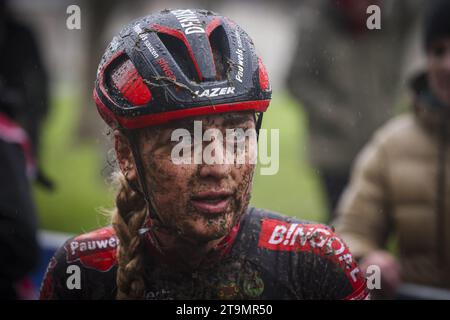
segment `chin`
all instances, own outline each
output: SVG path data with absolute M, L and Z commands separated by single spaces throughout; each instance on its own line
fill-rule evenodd
M 201 221 L 198 221 L 190 226 L 190 232 L 186 233 L 191 239 L 195 239 L 200 242 L 207 242 L 219 239 L 229 234 L 233 226 L 232 223 L 232 219 L 223 217 L 216 219 L 201 219 Z

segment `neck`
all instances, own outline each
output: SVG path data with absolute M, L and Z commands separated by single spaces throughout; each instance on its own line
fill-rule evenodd
M 228 235 L 208 241 L 197 241 L 190 238 L 186 238 L 170 230 L 158 228 L 150 228 L 146 242 L 153 257 L 157 258 L 157 263 L 169 266 L 172 268 L 183 270 L 195 270 L 218 262 L 229 250 L 239 227 L 239 224 L 234 227 Z
M 178 265 L 188 267 L 197 268 L 207 258 L 209 254 L 214 252 L 216 247 L 223 239 L 223 237 L 209 241 L 197 241 L 162 231 L 156 231 L 155 235 L 161 246 L 161 248 L 165 256 L 169 259 L 173 258 L 172 265 Z

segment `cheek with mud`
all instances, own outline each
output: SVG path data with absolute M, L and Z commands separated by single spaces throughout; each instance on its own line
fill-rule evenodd
M 192 169 L 187 166 L 177 166 L 176 169 L 169 159 L 153 158 L 147 162 L 146 174 L 149 193 L 155 206 L 158 214 L 165 224 L 173 227 L 176 226 L 178 220 L 185 210 L 189 194 L 187 186 L 187 182 L 192 174 Z

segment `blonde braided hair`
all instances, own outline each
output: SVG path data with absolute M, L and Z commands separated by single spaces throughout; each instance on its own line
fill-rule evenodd
M 118 267 L 116 280 L 117 286 L 117 299 L 143 299 L 145 294 L 143 242 L 139 233 L 139 229 L 142 228 L 146 218 L 147 210 L 146 202 L 142 196 L 131 188 L 128 182 L 123 174 L 117 173 L 115 179 L 119 184 L 119 190 L 116 197 L 116 208 L 112 215 L 112 224 L 119 240 L 119 244 L 117 254 Z

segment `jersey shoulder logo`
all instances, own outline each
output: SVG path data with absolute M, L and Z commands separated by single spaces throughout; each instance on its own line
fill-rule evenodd
M 78 261 L 84 266 L 96 270 L 105 272 L 110 270 L 116 264 L 116 251 L 119 241 L 112 227 L 105 227 L 76 237 L 70 241 L 65 246 L 67 264 Z
M 258 246 L 264 248 L 271 250 L 284 251 L 311 251 L 316 248 L 320 248 L 323 249 L 324 253 L 330 253 L 340 254 L 345 250 L 345 246 L 334 234 L 330 228 L 320 224 L 289 223 L 281 220 L 273 219 L 263 219 Z
M 360 290 L 365 287 L 365 280 L 357 264 L 345 243 L 334 233 L 332 229 L 322 224 L 304 223 L 289 223 L 282 220 L 272 219 L 263 219 L 258 243 L 258 247 L 274 251 L 305 252 L 310 252 L 321 256 L 332 261 L 341 268 L 349 280 L 354 290 Z

